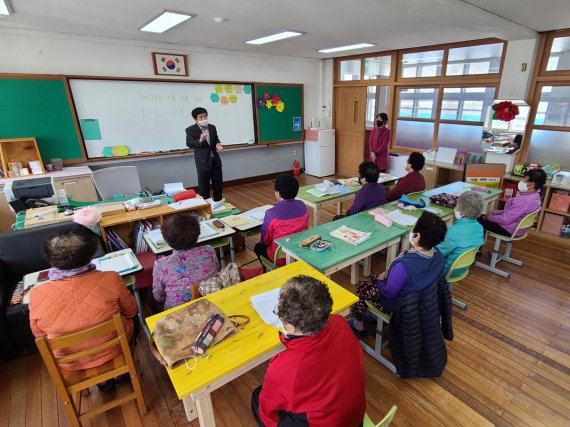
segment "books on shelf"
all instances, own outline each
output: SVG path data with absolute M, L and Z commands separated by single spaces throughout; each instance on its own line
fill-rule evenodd
M 361 243 L 370 237 L 372 233 L 359 231 L 348 227 L 343 225 L 338 228 L 330 232 L 331 236 L 339 239 L 353 245 L 357 245 Z

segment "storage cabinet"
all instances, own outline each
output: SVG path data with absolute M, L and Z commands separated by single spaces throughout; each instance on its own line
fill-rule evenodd
M 23 168 L 28 168 L 31 161 L 39 162 L 39 166 L 42 173 L 45 173 L 43 163 L 37 145 L 35 138 L 13 138 L 11 139 L 0 139 L 0 153 L 1 167 L 6 178 L 10 169 L 10 162 L 22 163 L 21 164 Z
M 87 176 L 79 176 L 54 179 L 54 185 L 56 192 L 61 189 L 65 190 L 68 197 L 75 201 L 97 201 L 97 196 L 91 175 Z

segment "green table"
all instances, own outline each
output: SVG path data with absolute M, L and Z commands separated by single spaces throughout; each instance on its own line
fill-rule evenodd
M 355 193 L 361 188 L 360 186 L 344 187 L 348 192 L 339 193 L 317 197 L 307 192 L 310 190 L 315 189 L 315 185 L 308 185 L 300 188 L 298 193 L 297 198 L 313 209 L 314 218 L 313 225 L 315 228 L 319 223 L 320 213 L 320 209 L 325 206 L 332 204 L 337 204 L 337 215 L 342 214 L 343 206 L 344 201 L 353 199 L 355 197 Z
M 471 190 L 472 187 L 478 187 L 475 185 L 460 181 L 455 182 L 423 192 L 421 196 L 429 197 L 436 194 L 447 193 L 457 195 L 461 195 L 463 192 Z M 495 205 L 499 198 L 502 191 L 501 189 L 489 188 L 485 191 L 475 191 L 482 197 L 485 204 L 483 214 L 489 213 L 494 209 Z
M 291 263 L 293 259 L 304 261 L 327 276 L 346 267 L 351 265 L 351 283 L 356 284 L 358 277 L 358 262 L 364 259 L 364 275 L 370 275 L 371 255 L 383 249 L 387 248 L 387 255 L 386 266 L 388 267 L 396 255 L 397 247 L 402 235 L 406 233 L 405 229 L 394 225 L 388 228 L 375 221 L 373 216 L 366 212 L 363 212 L 315 227 L 276 241 L 286 255 L 287 264 Z M 373 233 L 368 239 L 357 245 L 353 245 L 333 237 L 329 233 L 343 225 L 359 231 Z M 300 247 L 299 243 L 306 238 L 316 234 L 320 235 L 324 239 L 335 243 L 330 248 L 320 252 L 307 248 Z
M 454 209 L 437 205 L 431 202 L 429 198 L 422 195 L 415 194 L 410 196 L 410 200 L 418 200 L 420 198 L 426 202 L 426 208 L 432 208 L 438 211 L 437 215 L 449 226 L 453 223 L 454 217 Z M 383 205 L 380 207 L 389 211 L 398 210 L 403 213 L 419 218 L 423 213 L 424 209 L 409 210 L 398 208 L 397 201 L 394 201 Z M 407 231 L 401 237 L 400 251 L 404 251 L 409 249 L 409 232 L 412 230 L 413 226 L 407 226 L 396 224 L 399 227 L 404 229 Z

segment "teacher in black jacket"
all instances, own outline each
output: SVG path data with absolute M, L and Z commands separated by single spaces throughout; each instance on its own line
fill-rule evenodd
M 223 146 L 218 137 L 216 127 L 208 123 L 208 114 L 205 108 L 199 107 L 192 110 L 192 116 L 197 123 L 187 128 L 186 129 L 186 143 L 188 147 L 193 149 L 195 159 L 198 178 L 199 194 L 205 199 L 210 198 L 210 181 L 212 182 L 213 192 L 213 201 L 220 201 L 222 198 L 222 187 L 223 183 L 222 168 L 222 164 L 219 152 L 223 150 Z

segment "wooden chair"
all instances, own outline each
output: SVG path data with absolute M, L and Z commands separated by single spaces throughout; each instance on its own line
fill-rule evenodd
M 366 413 L 363 422 L 363 427 L 389 427 L 395 415 L 397 410 L 397 406 L 395 405 L 394 404 L 385 416 L 378 424 L 374 424 L 370 419 L 368 415 Z
M 266 257 L 260 256 L 260 259 L 265 271 L 263 272 L 272 271 L 280 267 L 279 262 L 281 259 L 285 259 L 282 256 L 282 250 L 280 246 L 278 246 L 274 256 L 274 261 L 272 261 Z
M 488 231 L 487 230 L 487 235 L 496 238 L 494 248 L 491 252 L 491 260 L 489 265 L 480 262 L 476 262 L 475 265 L 486 270 L 494 273 L 506 278 L 510 279 L 510 274 L 497 268 L 496 269 L 496 264 L 503 260 L 518 266 L 522 266 L 523 262 L 510 257 L 511 250 L 513 241 L 522 240 L 528 235 L 528 231 L 522 235 L 517 237 L 516 235 L 520 229 L 528 229 L 532 226 L 539 211 L 535 211 L 525 216 L 519 223 L 511 236 L 506 236 Z M 506 241 L 506 248 L 504 254 L 500 255 L 500 249 L 501 241 Z
M 452 287 L 453 283 L 457 282 L 463 279 L 467 276 L 469 272 L 469 268 L 475 261 L 478 247 L 474 248 L 466 251 L 459 255 L 452 264 L 445 278 Z M 453 304 L 463 309 L 463 310 L 467 310 L 468 306 L 467 304 L 454 298 L 452 300 Z M 456 271 L 460 271 L 459 275 Z
M 379 309 L 369 301 L 365 301 L 366 304 L 369 310 L 369 314 L 376 320 L 376 328 L 375 347 L 373 348 L 361 340 L 360 342 L 364 350 L 394 373 L 397 373 L 394 363 L 382 355 L 382 349 L 388 345 L 388 337 L 383 335 L 383 328 L 384 324 L 389 325 L 390 319 L 390 314 L 384 312 Z
M 137 373 L 123 326 L 120 314 L 115 314 L 112 319 L 87 329 L 49 340 L 44 337 L 37 338 L 36 343 L 43 360 L 55 384 L 57 392 L 72 426 L 79 426 L 86 420 L 132 400 L 137 400 L 140 414 L 146 414 L 147 411 Z M 96 385 L 101 382 L 114 378 L 127 372 L 130 374 L 133 391 L 126 395 L 87 411 L 81 413 L 81 391 Z M 98 367 L 75 371 L 68 371 L 59 367 L 60 364 L 76 361 L 116 346 L 121 346 L 122 353 L 110 361 Z M 117 336 L 111 340 L 84 350 L 62 356 L 56 356 L 53 352 L 86 342 L 114 332 Z

